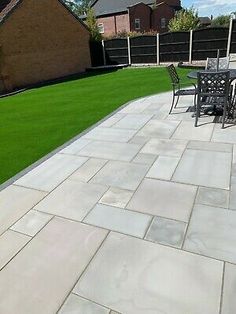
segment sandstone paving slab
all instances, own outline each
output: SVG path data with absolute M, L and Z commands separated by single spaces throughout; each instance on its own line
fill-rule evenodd
M 195 197 L 197 191 L 197 187 L 188 185 L 181 184 L 165 181 L 150 179 L 144 179 L 134 194 L 127 206 L 127 208 L 132 210 L 159 216 L 178 220 L 188 222 L 189 217 L 192 209 Z
M 181 248 L 184 238 L 184 236 L 187 224 L 183 222 L 164 218 L 159 217 L 155 217 L 145 237 L 145 239 L 162 244 L 171 246 Z
M 236 129 L 234 125 L 233 126 L 222 129 L 221 126 L 221 124 L 215 124 L 214 133 L 213 131 L 212 140 L 214 142 L 230 143 L 235 144 L 236 142 Z
M 224 314 L 230 314 L 235 312 L 236 304 L 235 293 L 236 295 L 236 265 L 226 263 L 225 268 L 224 281 L 223 292 L 223 296 L 222 309 L 221 313 Z
M 95 141 L 89 144 L 80 151 L 80 155 L 85 156 L 97 158 L 101 158 L 114 160 L 127 161 L 131 161 L 134 157 L 139 151 L 141 149 L 142 145 L 138 144 L 126 143 L 116 143 L 100 141 Z
M 19 252 L 28 242 L 31 238 L 25 235 L 9 230 L 8 230 L 0 236 L 0 269 L 1 269 Z
M 123 208 L 125 208 L 125 207 L 131 198 L 133 194 L 133 191 L 126 190 L 113 187 L 111 187 L 103 196 L 100 200 L 99 203 L 101 203 L 107 205 Z
M 164 156 L 159 156 L 155 163 L 152 166 L 148 172 L 146 176 L 152 178 L 167 180 L 170 180 L 178 164 L 179 160 L 179 158 L 178 157 Z
M 121 189 L 134 190 L 136 189 L 147 172 L 149 168 L 149 165 L 131 163 L 116 161 L 109 161 L 91 180 L 90 182 L 110 186 L 121 188 Z
M 54 218 L 7 266 L 0 272 L 0 313 L 9 314 L 49 314 L 56 313 L 66 297 L 71 290 L 86 266 L 106 236 L 107 232 L 97 228 L 58 218 Z
M 23 233 L 29 236 L 33 236 L 38 232 L 51 220 L 52 216 L 52 215 L 47 214 L 39 212 L 34 210 L 30 210 L 30 211 L 14 224 L 10 229 L 19 232 Z
M 225 189 L 229 189 L 230 182 L 231 160 L 232 157 L 230 153 L 219 152 L 205 151 L 196 150 L 188 149 L 184 153 L 178 165 L 173 177 L 174 181 L 209 187 Z
M 174 121 L 162 120 L 152 119 L 154 120 L 150 120 L 136 135 L 138 136 L 151 137 L 157 138 L 161 138 L 165 139 L 166 138 L 170 138 L 179 124 L 179 122 L 178 121 Z
M 56 154 L 32 170 L 15 182 L 15 184 L 44 191 L 51 191 L 82 165 L 87 161 L 87 158 L 83 157 L 69 155 L 63 154 Z
M 60 151 L 60 153 L 69 154 L 75 155 L 79 153 L 79 151 L 89 143 L 91 142 L 90 140 L 82 138 L 81 138 L 77 140 L 76 140 Z
M 113 125 L 113 128 L 128 129 L 138 130 L 144 126 L 152 117 L 154 115 L 140 114 L 128 114 Z
M 115 231 L 143 238 L 146 231 L 150 223 L 152 218 L 151 216 L 118 208 L 115 207 L 98 204 L 93 209 L 84 220 L 85 223 L 93 224 L 93 225 Z
M 236 212 L 221 208 L 213 207 L 202 205 L 196 205 L 194 208 L 184 245 L 184 248 L 189 251 L 197 253 L 233 263 L 236 263 L 236 248 L 235 244 L 236 232 Z
M 232 176 L 231 179 L 230 197 L 229 208 L 233 210 L 236 210 L 236 177 L 234 176 Z
M 141 153 L 152 154 L 168 156 L 177 157 L 181 157 L 186 147 L 187 143 L 187 141 L 182 140 L 162 139 L 151 139 L 151 140 L 147 142 L 145 146 L 142 148 Z
M 214 142 L 198 141 L 189 141 L 187 148 L 192 149 L 206 150 L 222 152 L 227 152 L 232 153 L 232 146 L 231 144 L 219 143 Z
M 129 142 L 129 143 L 136 144 L 140 145 L 140 148 L 145 144 L 151 139 L 150 137 L 138 136 L 134 136 Z
M 153 154 L 150 154 L 141 153 L 137 154 L 135 158 L 132 161 L 132 162 L 137 163 L 145 164 L 150 165 L 152 165 L 155 160 L 156 160 L 157 156 Z
M 68 179 L 61 185 L 56 189 L 41 202 L 35 207 L 36 210 L 55 215 L 61 216 L 67 218 L 76 220 L 81 221 L 94 206 L 99 200 L 107 190 L 108 188 L 100 185 L 81 182 Z
M 196 199 L 196 203 L 212 206 L 219 207 L 228 208 L 229 206 L 229 191 L 220 189 L 207 188 L 203 187 L 199 187 L 198 193 Z
M 100 124 L 98 125 L 101 127 L 110 127 L 114 125 L 116 123 L 122 118 L 126 116 L 127 115 L 123 113 L 119 113 L 119 112 L 113 115 L 109 118 L 104 121 Z
M 85 182 L 88 182 L 102 167 L 106 164 L 107 160 L 103 159 L 90 158 L 87 162 L 86 162 L 76 171 L 70 176 L 70 179 L 73 180 Z
M 94 140 L 98 140 L 109 141 L 114 142 L 112 141 L 119 142 L 127 142 L 135 135 L 136 131 L 132 130 L 127 130 L 111 128 L 97 127 L 87 133 L 83 138 L 86 138 Z
M 83 298 L 72 293 L 68 298 L 63 306 L 58 313 L 59 314 L 110 314 L 110 310 L 97 304 Z
M 20 218 L 25 214 L 35 205 L 47 195 L 47 193 L 26 188 L 12 185 L 5 189 L 0 192 L 0 234 L 5 231 Z
M 172 137 L 173 138 L 177 139 L 190 140 L 209 141 L 210 141 L 211 137 L 214 127 L 214 123 L 204 124 L 197 127 L 194 126 L 194 121 L 182 121 L 179 125 Z
M 145 99 L 144 98 L 140 98 L 140 99 L 135 100 L 130 103 L 125 107 L 121 110 L 120 109 L 119 113 L 123 113 L 136 114 L 141 113 L 151 104 L 148 102 L 144 102 Z
M 221 290 L 221 286 L 223 267 L 223 263 L 218 261 L 196 255 L 179 250 L 119 234 L 110 233 L 103 246 L 84 273 L 75 287 L 74 292 L 84 297 L 88 298 L 122 313 L 131 314 L 160 314 L 164 313 L 179 314 L 187 313 L 196 314 L 204 313 L 211 314 L 219 313 Z

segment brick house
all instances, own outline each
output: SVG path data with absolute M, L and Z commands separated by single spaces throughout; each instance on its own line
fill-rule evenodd
M 0 92 L 13 90 L 17 88 L 40 82 L 70 75 L 83 71 L 91 65 L 89 44 L 90 34 L 84 23 L 79 20 L 64 4 L 61 0 L 0 0 Z
M 131 32 L 129 31 L 146 32 L 152 30 L 160 33 L 167 32 L 169 20 L 173 18 L 177 10 L 181 10 L 181 4 L 180 0 L 142 0 L 139 2 L 136 0 L 95 0 L 91 6 L 95 13 L 100 31 L 104 36 L 115 34 L 124 31 Z

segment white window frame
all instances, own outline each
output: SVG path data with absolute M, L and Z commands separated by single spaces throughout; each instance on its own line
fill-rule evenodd
M 167 22 L 166 18 L 161 18 L 161 28 L 163 29 L 167 27 Z
M 134 25 L 135 23 L 135 30 L 140 30 L 141 28 L 140 18 L 136 18 L 135 21 Z M 138 25 L 138 26 L 137 27 L 137 25 Z
M 98 23 L 98 29 L 100 34 L 104 34 L 104 23 Z

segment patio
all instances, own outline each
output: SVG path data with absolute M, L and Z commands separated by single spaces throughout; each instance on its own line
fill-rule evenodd
M 182 98 L 178 108 L 169 116 L 171 93 L 163 93 L 133 101 L 109 117 L 99 125 L 0 192 L 0 313 L 9 314 L 92 314 L 234 314 L 236 305 L 235 295 L 236 288 L 236 126 L 221 128 L 221 123 L 212 123 L 215 117 L 209 116 L 199 118 L 199 127 L 195 128 L 191 112 L 186 112 L 192 101 L 191 97 Z

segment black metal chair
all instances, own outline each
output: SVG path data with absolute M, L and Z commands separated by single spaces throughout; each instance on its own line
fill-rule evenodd
M 230 58 L 228 57 L 225 57 L 221 58 L 207 58 L 205 70 L 214 71 L 227 70 L 229 67 Z
M 206 111 L 207 107 L 212 109 L 209 109 L 214 112 L 217 108 L 221 108 L 223 110 L 222 125 L 223 129 L 227 112 L 229 112 L 230 100 L 230 72 L 226 71 L 214 72 L 204 71 L 202 72 L 198 72 L 198 92 L 196 108 L 195 121 L 195 128 L 198 122 L 198 118 L 200 117 L 201 111 Z
M 193 83 L 189 82 L 185 83 L 181 82 L 177 72 L 173 64 L 167 66 L 167 69 L 171 80 L 173 91 L 173 97 L 171 107 L 169 113 L 169 114 L 172 112 L 173 108 L 176 108 L 179 100 L 180 96 L 194 96 L 194 106 L 196 106 L 196 98 L 197 92 L 196 85 Z M 190 85 L 192 85 L 195 87 L 191 89 L 185 89 L 182 87 L 186 86 L 186 87 Z

